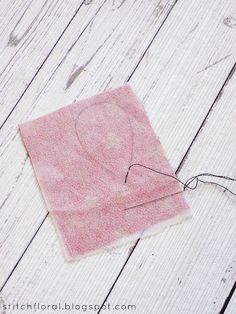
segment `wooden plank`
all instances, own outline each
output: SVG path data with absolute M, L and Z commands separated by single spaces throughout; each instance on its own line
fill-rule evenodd
M 225 26 L 222 21 L 222 16 L 230 14 L 233 4 L 224 5 L 223 1 L 210 1 L 206 4 L 202 1 L 189 7 L 189 1 L 179 2 L 153 43 L 148 53 L 133 76 L 131 82 L 140 98 L 145 101 L 145 106 L 151 117 L 153 125 L 158 132 L 162 132 L 162 137 L 166 144 L 170 135 L 169 116 L 172 110 L 177 110 L 180 125 L 185 125 L 177 132 L 182 138 L 181 142 L 177 140 L 167 147 L 169 155 L 173 151 L 179 152 L 170 158 L 173 164 L 178 164 L 182 158 L 193 137 L 211 106 L 223 82 L 226 78 L 233 63 L 230 57 L 207 70 L 201 72 L 202 66 L 208 66 L 211 59 L 217 56 L 230 54 L 235 48 L 234 34 L 231 29 Z M 3 290 L 2 295 L 6 302 L 21 300 L 34 300 L 47 302 L 59 300 L 69 302 L 81 298 L 83 303 L 92 302 L 101 302 L 105 294 L 109 289 L 108 284 L 113 282 L 125 260 L 128 254 L 129 246 L 106 252 L 102 254 L 83 259 L 77 263 L 65 264 L 50 221 L 47 220 L 39 232 Z M 111 49 L 107 59 L 103 59 L 104 53 L 101 47 L 83 72 L 66 91 L 67 95 L 64 95 L 68 79 L 81 47 L 75 45 L 64 62 L 41 93 L 34 107 L 34 111 L 31 117 L 35 117 L 58 107 L 59 98 L 62 103 L 71 98 L 86 96 L 103 89 L 106 85 L 111 86 L 121 83 L 131 70 L 126 59 L 122 65 L 121 60 L 114 58 L 118 51 Z M 10 124 L 30 116 L 30 112 L 21 108 L 9 120 Z M 165 96 L 166 101 L 157 105 L 149 95 L 155 98 L 163 92 L 164 86 L 168 86 L 168 92 Z M 87 40 L 86 50 L 97 42 L 99 48 L 97 35 L 84 35 Z M 168 60 L 163 50 L 160 56 L 157 61 L 156 52 L 159 47 L 165 47 L 170 54 Z M 176 86 L 176 82 L 170 79 L 172 74 L 179 82 L 183 74 L 187 76 L 185 82 Z M 32 102 L 34 93 L 29 91 L 24 99 Z M 9 156 L 10 141 L 5 147 L 4 155 Z M 171 133 L 174 139 L 176 122 L 174 118 Z M 155 73 L 157 82 L 152 80 L 154 75 L 148 78 L 150 69 Z M 35 88 L 39 93 L 41 84 L 40 75 Z M 33 208 L 30 215 L 28 211 L 24 216 L 33 221 Z M 43 204 L 37 201 L 37 210 L 43 210 Z M 158 116 L 159 112 L 164 105 L 166 113 Z M 114 15 L 107 20 L 102 19 L 105 24 L 114 19 Z M 80 57 L 82 61 L 88 60 L 82 53 Z M 210 29 L 210 35 L 205 37 L 206 29 Z M 157 62 L 163 64 L 158 72 Z M 156 121 L 157 117 L 161 122 L 157 128 Z M 52 99 L 49 109 L 47 99 Z M 196 27 L 197 23 L 203 23 L 202 27 Z M 191 125 L 182 123 L 191 120 Z M 15 136 L 15 145 L 20 140 Z M 77 66 L 85 63 L 76 61 Z M 34 258 L 41 252 L 40 259 Z M 176 38 L 176 30 L 179 26 L 178 36 Z M 184 106 L 184 100 L 191 106 Z M 105 44 L 106 50 L 112 46 Z M 181 16 L 185 22 L 180 24 Z M 206 46 L 210 50 L 206 55 Z M 115 43 L 120 42 L 114 37 Z M 129 30 L 124 35 L 129 36 Z M 198 55 L 193 53 L 198 49 Z M 202 98 L 198 99 L 201 91 Z M 185 138 L 187 128 L 189 132 Z M 32 185 L 32 178 L 28 184 Z M 173 95 L 175 100 L 173 108 Z
M 231 301 L 226 309 L 225 314 L 235 314 L 236 304 L 236 299 L 234 294 L 231 300 Z
M 195 191 L 185 193 L 193 213 L 192 220 L 184 224 L 170 228 L 158 236 L 142 240 L 138 244 L 119 280 L 108 299 L 110 303 L 128 302 L 135 305 L 144 312 L 151 313 L 219 313 L 220 310 L 236 279 L 236 214 L 234 197 L 213 186 L 203 186 Z M 205 127 L 191 148 L 190 154 L 179 174 L 179 178 L 187 178 L 195 174 L 206 172 L 223 174 L 235 177 L 236 135 L 234 129 L 236 114 L 235 102 L 236 96 L 236 72 L 224 89 L 223 94 L 212 112 Z M 230 187 L 235 191 L 236 185 L 231 183 Z
M 193 217 L 189 222 L 170 228 L 158 236 L 141 240 L 138 244 L 120 278 L 108 299 L 109 303 L 120 302 L 134 304 L 145 313 L 219 313 L 220 310 L 236 279 L 236 214 L 234 197 L 213 186 L 201 186 L 198 190 L 185 193 L 193 213 Z M 236 96 L 236 72 L 224 89 L 223 94 L 212 112 L 205 127 L 191 148 L 189 156 L 178 176 L 185 179 L 195 174 L 206 172 L 223 174 L 235 177 L 236 135 L 234 129 L 236 114 L 235 102 Z M 230 187 L 235 191 L 236 185 L 231 183 Z
M 235 63 L 236 45 L 235 30 L 225 25 L 225 21 L 236 9 L 236 3 L 232 1 L 218 1 L 205 3 L 200 1 L 189 4 L 185 6 L 182 2 L 178 2 L 172 14 L 158 35 L 156 40 L 135 73 L 135 78 L 129 81 L 135 90 L 140 91 L 139 96 L 145 105 L 153 126 L 158 134 L 174 168 L 177 168 L 183 156 L 211 106 L 223 82 Z M 177 144 L 181 137 L 181 145 Z
M 174 2 L 163 0 L 158 3 L 154 0 L 147 2 L 139 1 L 126 1 L 120 6 L 121 2 L 100 1 L 89 5 L 89 9 L 83 6 L 70 26 L 67 32 L 42 70 L 8 120 L 1 131 L 2 142 L 1 147 L 0 179 L 1 183 L 1 218 L 0 285 L 2 285 L 40 225 L 46 213 L 44 204 L 29 161 L 17 131 L 18 126 L 20 122 L 37 116 L 57 108 L 64 102 L 65 104 L 73 101 L 78 93 L 83 91 L 83 95 L 103 89 L 110 79 L 116 75 L 117 81 L 122 82 L 124 75 L 128 76 L 137 63 L 170 10 Z M 101 8 L 82 35 L 78 24 L 88 18 L 86 13 L 96 9 Z M 84 69 L 79 76 L 79 69 Z M 54 232 L 49 232 L 50 239 Z
M 229 295 L 225 301 L 224 305 L 220 314 L 224 314 L 222 313 L 229 314 L 235 314 L 236 308 L 236 298 L 235 294 L 236 286 L 236 280 L 234 284 L 234 285 L 231 290 Z M 233 272 L 232 277 L 236 278 L 235 272 L 236 274 L 235 269 L 229 269 L 231 273 L 232 272 Z
M 0 124 L 1 126 L 22 95 L 28 87 L 34 77 L 57 43 L 65 29 L 66 29 L 82 4 L 83 0 L 77 1 L 71 0 L 67 1 L 59 0 L 29 1 L 14 1 L 4 1 L 1 3 L 0 28 L 0 93 L 1 100 L 0 115 Z M 85 27 L 81 21 L 80 28 Z

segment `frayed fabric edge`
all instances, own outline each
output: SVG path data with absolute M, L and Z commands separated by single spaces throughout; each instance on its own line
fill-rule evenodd
M 53 215 L 49 214 L 49 215 L 54 226 L 59 239 L 61 249 L 62 249 L 65 258 L 67 262 L 73 262 L 78 261 L 84 258 L 100 254 L 104 254 L 111 250 L 119 248 L 128 244 L 132 244 L 132 242 L 137 241 L 139 238 L 142 239 L 151 237 L 161 233 L 168 227 L 180 224 L 184 221 L 192 218 L 192 214 L 190 209 L 185 209 L 183 212 L 172 217 L 156 223 L 148 228 L 139 232 L 134 233 L 130 235 L 127 235 L 116 241 L 115 241 L 108 245 L 102 247 L 96 250 L 93 250 L 89 252 L 81 254 L 75 257 L 70 256 L 70 255 L 61 236 L 61 232 L 58 228 L 57 223 L 54 219 Z

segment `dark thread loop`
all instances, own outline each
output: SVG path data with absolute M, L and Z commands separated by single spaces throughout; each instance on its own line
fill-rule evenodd
M 138 163 L 135 163 L 130 165 L 126 174 L 125 179 L 125 183 L 127 183 L 128 178 L 131 168 L 135 166 L 143 167 L 144 168 L 154 172 L 158 174 L 172 178 L 177 181 L 182 185 L 183 185 L 183 192 L 187 189 L 194 190 L 198 187 L 199 182 L 205 184 L 209 184 L 218 186 L 224 189 L 224 192 L 227 191 L 236 197 L 236 193 L 235 193 L 231 190 L 223 185 L 220 184 L 216 182 L 210 181 L 205 181 L 201 179 L 198 178 L 201 177 L 211 177 L 215 178 L 224 179 L 230 181 L 236 182 L 236 179 L 227 176 L 221 175 L 217 175 L 209 173 L 201 173 L 195 176 L 191 177 L 185 182 L 181 181 L 180 179 L 173 175 L 166 173 L 161 172 L 149 167 Z M 190 184 L 194 183 L 194 185 L 193 186 Z

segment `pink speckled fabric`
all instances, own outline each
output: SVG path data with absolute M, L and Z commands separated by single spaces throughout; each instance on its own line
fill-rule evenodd
M 130 171 L 126 184 L 125 177 L 129 166 L 134 163 L 139 163 L 157 170 L 174 175 L 169 163 L 165 156 L 159 140 L 152 129 L 144 109 L 128 85 L 116 89 L 108 91 L 91 98 L 74 103 L 52 113 L 21 125 L 20 131 L 49 210 L 50 214 L 54 221 L 67 259 L 72 260 L 81 255 L 115 243 L 121 238 L 125 238 L 149 227 L 181 216 L 185 217 L 188 211 L 188 207 L 182 194 L 179 184 L 174 180 L 168 177 L 159 175 L 141 167 L 133 167 Z

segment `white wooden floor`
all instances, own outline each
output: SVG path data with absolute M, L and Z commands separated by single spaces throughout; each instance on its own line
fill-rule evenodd
M 44 0 L 0 0 L 0 121 L 1 125 L 0 146 L 0 313 L 34 313 L 34 310 L 23 311 L 10 309 L 4 310 L 3 305 L 7 306 L 39 303 L 46 305 L 60 304 L 95 305 L 110 304 L 110 310 L 86 310 L 87 313 L 187 314 L 236 313 L 236 199 L 214 187 L 205 186 L 194 192 L 187 192 L 186 196 L 192 210 L 193 218 L 183 224 L 171 227 L 159 235 L 89 257 L 73 263 L 66 263 L 37 183 L 18 132 L 18 124 L 52 111 L 76 100 L 85 98 L 107 89 L 119 86 L 128 81 L 138 96 L 142 100 L 156 132 L 160 137 L 169 159 L 179 177 L 185 179 L 192 175 L 205 171 L 236 177 L 236 4 L 234 0 Z M 84 313 L 86 307 L 80 310 L 38 310 L 37 313 Z M 135 305 L 136 309 L 116 310 L 112 308 L 116 305 Z M 236 184 L 229 186 L 236 191 Z

